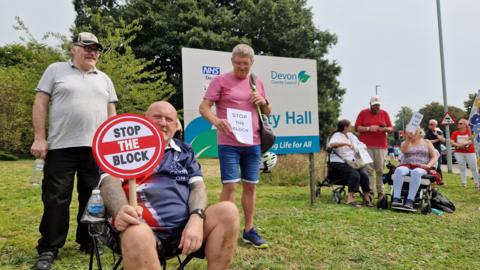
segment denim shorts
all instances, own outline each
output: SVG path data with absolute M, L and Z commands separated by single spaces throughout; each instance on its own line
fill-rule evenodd
M 218 153 L 220 162 L 221 178 L 223 184 L 228 183 L 235 183 L 241 180 L 248 183 L 257 184 L 259 177 L 259 168 L 261 156 L 261 150 L 260 145 L 250 146 L 245 146 L 247 147 L 240 146 L 218 145 Z M 239 167 L 241 172 L 241 179 L 239 173 Z

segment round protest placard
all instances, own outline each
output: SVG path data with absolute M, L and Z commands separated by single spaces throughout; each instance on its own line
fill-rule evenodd
M 129 179 L 141 177 L 153 171 L 163 157 L 165 145 L 163 135 L 159 127 L 144 116 L 135 114 L 121 114 L 106 120 L 96 131 L 93 141 L 92 150 L 98 165 L 107 173 L 113 176 L 125 179 Z

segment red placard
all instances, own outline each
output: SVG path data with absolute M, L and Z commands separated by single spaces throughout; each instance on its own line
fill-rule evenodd
M 135 114 L 123 114 L 110 118 L 100 125 L 95 134 L 93 139 L 92 150 L 97 163 L 105 172 L 113 176 L 125 179 L 139 178 L 153 171 L 163 157 L 165 146 L 163 135 L 159 127 L 144 116 Z

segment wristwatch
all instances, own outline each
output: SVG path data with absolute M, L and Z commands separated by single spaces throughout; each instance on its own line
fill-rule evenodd
M 204 209 L 197 208 L 190 212 L 190 215 L 195 214 L 199 215 L 201 217 L 199 218 L 205 219 L 206 216 L 205 213 Z

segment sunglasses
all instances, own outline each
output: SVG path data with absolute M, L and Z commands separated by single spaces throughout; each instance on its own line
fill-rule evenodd
M 76 43 L 73 45 L 80 47 L 82 47 L 85 51 L 90 52 L 100 53 L 100 48 L 98 46 L 94 45 L 84 45 L 80 43 Z

